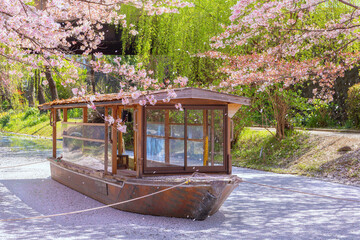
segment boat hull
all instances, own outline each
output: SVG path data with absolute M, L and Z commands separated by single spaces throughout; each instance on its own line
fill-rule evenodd
M 230 176 L 226 179 L 218 180 L 211 179 L 207 180 L 203 178 L 199 181 L 192 178 L 189 183 L 183 184 L 186 181 L 177 182 L 172 180 L 168 181 L 165 176 L 161 181 L 146 178 L 120 181 L 108 181 L 104 178 L 98 178 L 71 170 L 55 162 L 51 161 L 51 175 L 52 179 L 100 202 L 106 204 L 113 204 L 128 201 L 114 206 L 113 207 L 120 210 L 142 214 L 172 217 L 187 218 L 199 220 L 203 220 L 217 211 L 236 186 L 241 182 L 240 178 L 234 176 Z M 162 190 L 166 190 L 159 193 L 155 193 Z

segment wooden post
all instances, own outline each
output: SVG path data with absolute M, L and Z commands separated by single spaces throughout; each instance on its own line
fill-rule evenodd
M 116 123 L 114 123 L 111 128 L 112 136 L 112 174 L 116 174 L 117 172 L 117 130 L 115 124 Z M 112 109 L 112 116 L 116 122 L 117 116 L 117 106 L 113 106 Z
M 165 163 L 170 163 L 170 156 L 169 145 L 170 147 L 169 140 L 170 134 L 169 117 L 169 111 L 167 108 L 165 111 Z
M 215 138 L 214 133 L 215 135 L 214 122 L 214 111 L 216 110 L 211 110 L 211 166 L 214 166 L 214 158 L 215 152 L 214 154 L 215 148 Z
M 108 124 L 106 120 L 105 122 L 105 132 L 104 137 L 105 143 L 104 148 L 105 152 L 104 159 L 104 173 L 107 174 L 108 172 L 108 143 L 109 139 L 108 134 L 109 133 Z M 108 115 L 108 107 L 105 107 L 105 117 L 109 116 Z
M 231 150 L 231 146 L 230 141 L 231 132 L 230 125 L 231 119 L 228 115 L 228 113 L 229 112 L 225 111 L 225 128 L 224 128 L 226 132 L 225 135 L 226 156 L 227 173 L 230 174 L 231 174 L 232 170 Z
M 88 122 L 88 109 L 87 108 L 83 108 L 83 122 L 86 123 Z
M 184 112 L 184 167 L 186 171 L 188 167 L 187 164 L 187 141 L 188 143 L 187 138 L 188 138 L 187 133 L 187 110 L 185 107 Z
M 87 123 L 88 121 L 88 110 L 87 108 L 83 108 L 83 123 Z M 85 126 L 83 126 L 85 125 L 81 126 L 82 130 L 82 135 L 84 138 L 85 134 Z M 82 153 L 84 153 L 85 149 L 85 141 L 82 141 Z
M 63 122 L 67 122 L 68 118 L 67 113 L 67 110 L 69 109 L 65 108 L 63 110 Z
M 144 146 L 143 141 L 146 141 L 146 136 L 142 135 L 144 134 L 144 123 L 145 119 L 144 116 L 145 112 L 145 108 L 141 106 L 138 106 L 137 116 L 136 118 L 136 122 L 135 122 L 137 130 L 138 130 L 136 134 L 137 135 L 136 142 L 136 148 L 137 152 L 136 156 L 137 156 L 136 162 L 136 166 L 137 178 L 141 178 L 143 173 L 143 166 L 144 162 L 143 162 L 145 157 Z
M 203 166 L 208 166 L 208 124 L 207 122 L 208 118 L 207 114 L 208 112 L 207 110 L 203 110 L 203 148 L 204 152 L 203 155 Z
M 54 158 L 58 157 L 56 155 L 56 146 L 57 148 L 56 141 L 56 137 L 57 133 L 56 128 L 56 111 L 53 107 L 51 110 L 52 120 L 52 125 L 53 129 L 51 130 L 53 130 L 52 134 L 53 148 L 53 158 Z
M 119 131 L 118 134 L 118 154 L 121 155 L 122 155 L 123 151 L 124 151 L 123 146 L 123 133 Z M 121 117 L 123 107 L 121 106 L 119 106 L 118 109 L 118 113 L 117 115 L 119 115 L 116 117 L 121 119 L 122 115 Z
M 137 117 L 138 112 L 137 108 L 134 108 L 133 123 L 133 127 L 134 131 L 133 133 L 134 143 L 133 141 L 134 147 L 134 170 L 137 171 L 137 159 L 138 153 L 137 140 L 138 136 L 137 135 L 140 130 L 137 127 Z

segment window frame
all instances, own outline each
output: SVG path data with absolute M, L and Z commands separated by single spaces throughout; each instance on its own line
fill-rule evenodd
M 228 123 L 227 119 L 228 115 L 228 110 L 227 105 L 183 105 L 184 111 L 184 166 L 158 167 L 148 167 L 147 164 L 147 122 L 147 110 L 151 109 L 156 110 L 177 110 L 173 105 L 165 105 L 161 106 L 157 106 L 144 106 L 143 123 L 143 140 L 143 173 L 146 174 L 169 173 L 181 173 L 204 172 L 213 172 L 226 173 L 228 170 L 228 164 L 229 158 L 227 158 L 227 152 L 228 144 L 230 144 L 228 140 Z M 187 110 L 222 110 L 223 112 L 223 165 L 219 166 L 187 166 L 187 143 L 188 142 L 187 135 Z M 165 136 L 159 138 L 165 139 L 165 152 L 169 152 L 170 144 L 166 142 L 166 132 Z M 171 124 L 165 120 L 164 123 L 165 132 L 169 130 Z

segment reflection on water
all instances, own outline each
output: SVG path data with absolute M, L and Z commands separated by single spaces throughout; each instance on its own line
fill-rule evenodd
M 20 156 L 27 157 L 25 156 L 34 157 L 42 157 L 45 159 L 52 156 L 52 140 L 48 139 L 37 138 L 24 136 L 12 135 L 8 134 L 0 133 L 0 157 L 7 157 L 11 152 L 11 156 Z M 62 149 L 62 142 L 58 140 L 57 144 L 58 148 L 57 153 L 61 155 Z

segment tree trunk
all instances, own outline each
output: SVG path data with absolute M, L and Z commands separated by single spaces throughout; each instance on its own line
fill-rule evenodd
M 91 66 L 90 74 L 90 78 L 92 89 L 94 95 L 96 91 L 95 86 L 96 86 L 95 83 L 95 73 L 93 68 Z M 95 60 L 94 55 L 91 55 L 91 59 L 94 60 Z
M 44 104 L 46 102 L 45 98 L 44 89 L 43 89 L 41 80 L 40 76 L 40 72 L 39 70 L 35 70 L 35 76 L 34 74 L 36 89 L 36 94 L 39 104 Z M 46 110 L 40 110 L 41 114 L 42 113 L 46 112 Z
M 276 121 L 276 137 L 280 140 L 282 140 L 285 136 L 285 130 L 288 126 L 287 117 L 288 105 L 283 97 L 278 95 L 277 93 L 269 93 L 270 101 L 271 101 L 274 112 L 274 116 Z
M 58 100 L 58 95 L 55 81 L 53 80 L 50 69 L 47 67 L 46 66 L 45 75 L 48 82 L 49 87 L 51 96 L 51 98 L 54 102 L 54 100 Z M 61 110 L 57 110 L 56 117 L 56 121 L 60 121 L 61 120 L 60 111 Z
M 35 77 L 37 85 L 37 98 L 39 102 L 39 104 L 42 104 L 46 102 L 45 98 L 44 89 L 42 86 L 41 82 L 40 81 L 40 71 L 36 70 L 35 75 Z
M 34 78 L 30 78 L 28 83 L 27 94 L 28 106 L 30 107 L 34 107 Z

